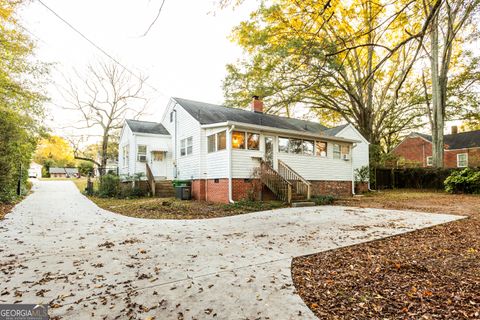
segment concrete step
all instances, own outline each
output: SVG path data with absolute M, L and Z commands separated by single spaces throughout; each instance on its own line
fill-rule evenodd
M 300 202 L 294 202 L 292 203 L 292 207 L 308 207 L 317 205 L 314 203 L 316 202 L 306 201 L 302 201 Z

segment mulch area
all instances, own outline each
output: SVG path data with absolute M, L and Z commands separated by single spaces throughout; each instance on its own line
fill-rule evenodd
M 89 199 L 96 203 L 100 207 L 104 209 L 124 215 L 132 217 L 152 219 L 204 219 L 237 215 L 251 212 L 269 210 L 284 207 L 284 203 L 277 201 L 260 202 L 244 201 L 240 201 L 233 204 L 221 204 L 202 201 L 195 201 L 179 200 L 171 198 L 151 198 L 129 199 L 100 198 L 96 197 L 89 197 Z
M 480 196 L 454 195 L 432 192 L 404 191 L 394 191 L 375 194 L 357 198 L 341 199 L 338 203 L 343 205 L 449 213 L 467 215 L 468 219 L 458 221 L 389 238 L 294 259 L 292 263 L 292 275 L 297 291 L 305 302 L 320 319 L 480 319 Z

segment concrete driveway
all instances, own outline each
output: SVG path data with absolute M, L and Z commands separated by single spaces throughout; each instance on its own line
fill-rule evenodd
M 457 216 L 371 209 L 361 209 L 329 206 L 305 208 L 292 208 L 207 220 L 145 220 L 126 217 L 103 210 L 80 194 L 72 182 L 64 181 L 39 181 L 34 186 L 34 193 L 16 207 L 0 224 L 0 303 L 51 303 L 50 315 L 68 319 L 108 319 L 121 318 L 144 319 L 150 316 L 160 319 L 305 319 L 315 318 L 295 291 L 292 283 L 290 266 L 292 257 L 318 252 L 389 236 L 461 218 Z

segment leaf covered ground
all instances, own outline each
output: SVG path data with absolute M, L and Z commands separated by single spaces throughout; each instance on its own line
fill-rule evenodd
M 181 200 L 170 198 L 154 198 L 122 199 L 108 198 L 88 197 L 101 208 L 128 216 L 132 217 L 154 219 L 203 219 L 230 216 L 252 212 L 268 210 L 284 207 L 284 203 L 277 201 L 260 202 L 244 201 L 239 201 L 234 204 L 226 204 L 212 203 L 203 201 L 185 200 Z
M 10 212 L 14 205 L 15 204 L 12 204 L 0 203 L 0 220 L 4 219 L 5 215 Z
M 320 319 L 480 319 L 480 196 L 455 195 L 433 192 L 421 192 L 408 190 L 377 193 L 357 198 L 341 199 L 336 203 L 343 205 L 409 210 L 458 214 L 468 216 L 466 219 L 385 239 L 303 257 L 295 258 L 292 263 L 292 274 L 296 289 L 306 303 Z

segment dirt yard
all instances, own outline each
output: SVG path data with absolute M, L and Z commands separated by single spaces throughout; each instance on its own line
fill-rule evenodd
M 122 199 L 90 197 L 88 198 L 96 203 L 101 208 L 128 216 L 140 218 L 157 219 L 204 219 L 229 216 L 247 213 L 251 212 L 269 210 L 284 207 L 284 203 L 277 201 L 261 202 L 239 201 L 234 204 L 221 204 L 202 201 L 195 201 L 179 200 L 171 198 L 152 198 Z
M 338 200 L 337 204 L 350 206 L 410 210 L 458 214 L 468 216 L 467 219 L 390 238 L 308 256 L 295 258 L 292 264 L 292 274 L 297 291 L 315 314 L 322 319 L 480 319 L 480 196 L 452 195 L 436 192 L 422 192 L 408 190 L 376 193 L 365 196 Z

